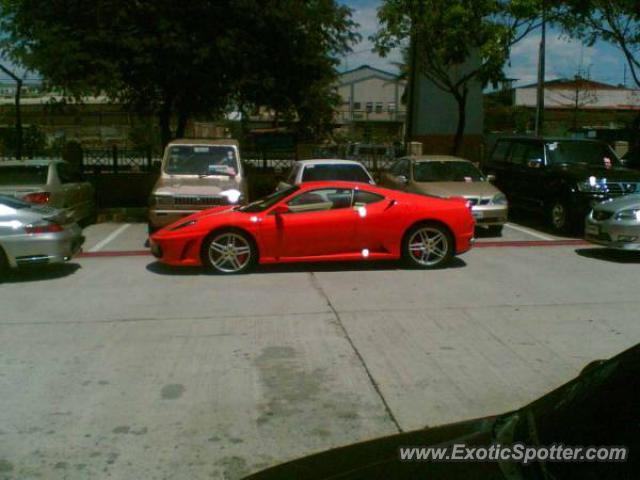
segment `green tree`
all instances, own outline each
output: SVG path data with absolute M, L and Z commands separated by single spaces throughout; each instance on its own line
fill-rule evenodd
M 372 38 L 376 49 L 383 56 L 396 47 L 406 48 L 409 41 L 415 52 L 415 71 L 422 74 L 438 88 L 453 97 L 457 105 L 458 121 L 452 148 L 454 154 L 458 153 L 463 141 L 466 124 L 466 109 L 470 85 L 474 82 L 479 82 L 484 86 L 490 83 L 495 84 L 504 78 L 503 68 L 509 57 L 511 47 L 539 25 L 538 19 L 543 0 L 386 0 L 377 12 L 381 27 Z M 467 63 L 469 68 L 461 69 Z
M 630 75 L 634 83 L 640 88 L 640 0 L 569 0 L 564 2 L 569 8 L 569 13 L 560 19 L 563 26 L 568 33 L 583 40 L 592 45 L 599 40 L 603 40 L 617 46 L 623 54 L 629 67 Z M 635 142 L 640 144 L 640 114 L 638 114 L 633 123 L 633 130 L 636 137 Z
M 235 102 L 256 106 L 263 106 L 298 118 L 303 124 L 326 123 L 326 102 L 331 102 L 331 96 L 323 97 L 335 76 L 336 58 L 350 47 L 350 42 L 355 38 L 349 9 L 332 0 L 195 0 L 183 3 L 172 0 L 98 0 L 91 2 L 76 0 L 0 0 L 0 28 L 6 33 L 1 47 L 13 60 L 43 75 L 49 85 L 61 89 L 69 97 L 79 98 L 89 93 L 106 95 L 129 106 L 138 113 L 157 115 L 163 144 L 175 137 L 183 136 L 188 120 L 194 117 L 218 117 Z

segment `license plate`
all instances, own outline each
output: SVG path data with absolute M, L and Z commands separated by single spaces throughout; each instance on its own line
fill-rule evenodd
M 600 230 L 598 226 L 594 225 L 587 225 L 585 229 L 586 234 L 595 236 L 599 236 L 600 232 Z

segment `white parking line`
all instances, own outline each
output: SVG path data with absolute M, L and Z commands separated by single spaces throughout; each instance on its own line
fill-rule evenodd
M 91 252 L 95 252 L 99 251 L 121 234 L 128 228 L 132 225 L 130 224 L 124 224 L 109 235 L 90 249 L 87 251 Z
M 524 227 L 513 225 L 515 224 L 507 223 L 504 225 L 512 229 L 532 236 L 542 240 L 549 241 L 555 241 L 556 239 L 552 237 L 545 235 L 539 233 L 533 230 Z

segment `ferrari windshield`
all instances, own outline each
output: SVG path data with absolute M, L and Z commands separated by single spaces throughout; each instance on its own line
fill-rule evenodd
M 300 188 L 296 186 L 292 186 L 271 194 L 247 205 L 239 208 L 239 211 L 250 213 L 254 213 L 261 212 L 269 208 L 299 189 Z
M 173 175 L 196 175 L 207 176 L 211 175 L 234 176 L 238 173 L 238 163 L 235 148 L 231 146 L 211 145 L 179 145 L 170 147 L 167 153 L 166 163 L 164 169 L 166 173 Z
M 484 181 L 482 173 L 472 163 L 464 161 L 430 161 L 426 162 L 419 162 L 414 165 L 414 180 L 417 182 L 463 182 Z

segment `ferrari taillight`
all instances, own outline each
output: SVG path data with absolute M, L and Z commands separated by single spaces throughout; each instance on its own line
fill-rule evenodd
M 40 204 L 47 204 L 50 199 L 50 192 L 35 192 L 37 193 L 32 193 L 25 195 L 22 199 L 27 202 L 31 203 Z

